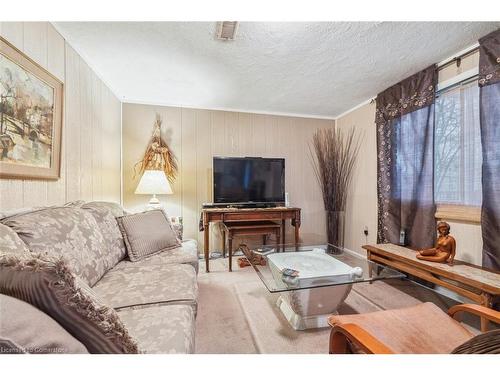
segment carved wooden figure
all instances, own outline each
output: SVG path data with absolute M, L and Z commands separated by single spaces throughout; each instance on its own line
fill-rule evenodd
M 435 247 L 428 249 L 420 250 L 416 256 L 418 259 L 435 262 L 453 264 L 454 256 L 455 258 L 456 243 L 455 239 L 449 235 L 450 229 L 450 225 L 445 222 L 440 222 L 437 224 L 438 238 Z

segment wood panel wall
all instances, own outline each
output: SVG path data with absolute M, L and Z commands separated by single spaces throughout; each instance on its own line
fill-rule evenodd
M 89 200 L 104 200 L 121 202 L 121 102 L 97 76 L 87 64 L 63 38 L 49 22 L 1 22 L 0 27 L 0 35 L 6 39 L 58 78 L 64 83 L 64 115 L 61 170 L 61 178 L 56 181 L 44 181 L 0 179 L 0 210 L 7 210 L 25 207 L 62 204 L 68 201 L 80 199 Z
M 334 126 L 334 121 L 269 115 L 146 105 L 123 103 L 123 182 L 124 206 L 128 209 L 134 211 L 142 210 L 149 200 L 149 196 L 133 195 L 140 176 L 134 176 L 134 164 L 141 159 L 151 134 L 156 112 L 163 117 L 163 133 L 179 160 L 180 174 L 172 187 L 175 194 L 160 197 L 171 216 L 183 216 L 185 237 L 199 239 L 199 249 L 202 249 L 202 234 L 198 231 L 201 203 L 212 201 L 212 156 L 243 156 L 284 157 L 286 165 L 286 189 L 289 193 L 291 204 L 302 208 L 302 238 L 306 241 L 325 240 L 325 217 L 320 190 L 312 171 L 308 146 L 315 129 Z M 212 249 L 221 249 L 218 229 L 212 228 Z M 290 231 L 287 238 L 292 239 Z

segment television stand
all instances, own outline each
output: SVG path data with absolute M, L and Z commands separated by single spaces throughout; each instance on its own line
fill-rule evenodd
M 278 221 L 281 225 L 281 242 L 286 244 L 285 231 L 286 220 L 290 220 L 295 229 L 295 245 L 298 246 L 299 240 L 299 230 L 301 223 L 301 209 L 294 207 L 273 207 L 261 208 L 257 207 L 249 208 L 248 206 L 244 208 L 226 207 L 222 208 L 220 207 L 202 208 L 200 223 L 200 231 L 204 231 L 204 253 L 206 268 L 206 272 L 209 272 L 209 248 L 210 240 L 209 236 L 210 232 L 210 223 L 215 222 L 224 222 L 222 223 L 237 222 L 264 221 Z

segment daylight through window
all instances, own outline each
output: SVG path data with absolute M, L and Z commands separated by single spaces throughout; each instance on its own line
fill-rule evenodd
M 480 206 L 482 198 L 481 179 L 481 171 L 482 161 L 479 116 L 479 90 L 477 80 L 442 93 L 436 98 L 435 113 L 435 198 L 437 203 L 473 206 Z

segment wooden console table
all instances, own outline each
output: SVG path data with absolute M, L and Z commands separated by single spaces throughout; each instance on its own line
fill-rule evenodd
M 392 244 L 363 245 L 363 247 L 367 252 L 367 258 L 372 261 L 386 265 L 448 289 L 473 301 L 481 305 L 491 308 L 493 298 L 500 296 L 500 273 L 487 270 L 481 267 L 460 261 L 455 261 L 452 267 L 447 264 L 425 261 L 417 259 L 415 250 Z M 487 330 L 487 320 L 482 318 L 481 321 L 481 331 Z
M 282 234 L 281 237 L 281 242 L 286 244 L 285 229 L 286 220 L 290 220 L 295 229 L 295 244 L 299 243 L 299 230 L 301 222 L 301 209 L 293 207 L 275 207 L 271 208 L 208 208 L 202 209 L 202 230 L 204 230 L 204 254 L 206 266 L 206 272 L 209 272 L 209 224 L 212 222 L 233 222 L 264 221 L 268 220 L 273 221 L 280 221 Z

